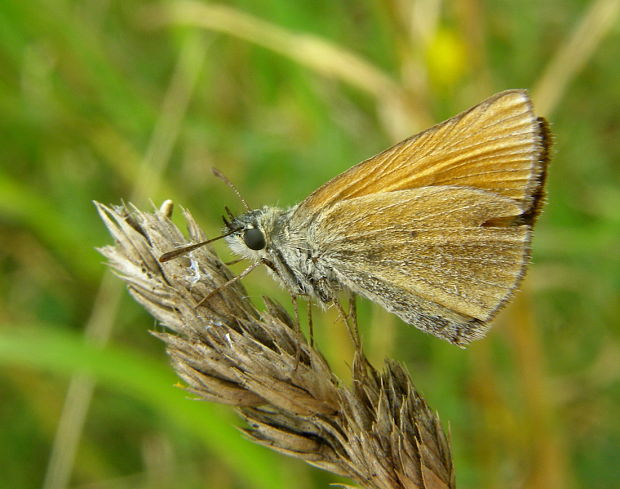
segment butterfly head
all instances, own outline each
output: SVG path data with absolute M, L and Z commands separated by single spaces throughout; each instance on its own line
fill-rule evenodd
M 227 226 L 229 232 L 234 231 L 225 238 L 226 242 L 234 253 L 242 257 L 257 261 L 263 258 L 267 257 L 275 222 L 277 217 L 281 212 L 280 210 L 272 207 L 264 207 L 264 208 L 252 210 L 244 214 L 232 218 L 230 221 L 224 218 L 225 225 Z

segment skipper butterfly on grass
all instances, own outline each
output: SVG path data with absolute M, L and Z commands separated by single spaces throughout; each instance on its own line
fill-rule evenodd
M 224 237 L 234 253 L 254 263 L 236 278 L 244 276 L 260 264 L 265 264 L 276 279 L 293 295 L 304 295 L 326 305 L 335 301 L 340 290 L 347 290 L 377 303 L 409 324 L 460 346 L 484 336 L 491 320 L 513 295 L 524 275 L 529 259 L 532 228 L 544 202 L 544 188 L 551 139 L 546 120 L 537 116 L 525 90 L 509 90 L 497 94 L 468 110 L 403 141 L 377 155 L 358 164 L 324 184 L 300 203 L 288 209 L 269 207 L 251 210 L 245 203 L 247 212 L 236 217 L 230 213 Z M 161 255 L 165 261 L 204 244 L 200 243 Z

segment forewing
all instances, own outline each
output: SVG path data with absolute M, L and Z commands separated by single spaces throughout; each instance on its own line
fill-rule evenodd
M 319 250 L 320 258 L 332 268 L 341 282 L 355 292 L 377 302 L 409 323 L 455 343 L 464 344 L 486 331 L 486 324 L 513 293 L 523 275 L 528 258 L 531 226 L 516 223 L 512 218 L 521 214 L 521 207 L 513 200 L 490 192 L 471 188 L 440 186 L 377 194 L 339 202 L 324 212 L 310 230 Z
M 519 201 L 524 212 L 537 213 L 538 202 L 542 197 L 542 188 L 549 144 L 549 138 L 544 119 L 535 117 L 531 102 L 525 90 L 511 90 L 499 93 L 465 112 L 403 141 L 375 156 L 362 162 L 331 180 L 318 189 L 299 205 L 296 214 L 313 215 L 322 209 L 337 202 L 380 192 L 390 192 L 428 186 L 466 186 L 489 191 Z

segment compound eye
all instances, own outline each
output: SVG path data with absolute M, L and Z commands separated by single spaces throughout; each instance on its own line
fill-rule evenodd
M 265 238 L 263 234 L 259 229 L 255 228 L 251 228 L 244 231 L 243 239 L 247 247 L 253 250 L 259 250 L 264 249 L 266 245 Z

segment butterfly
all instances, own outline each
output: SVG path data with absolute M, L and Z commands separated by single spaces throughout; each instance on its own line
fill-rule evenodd
M 373 301 L 411 325 L 457 345 L 463 346 L 484 336 L 492 319 L 514 294 L 522 279 L 529 261 L 532 229 L 545 201 L 545 183 L 552 136 L 544 118 L 536 116 L 526 90 L 508 90 L 497 94 L 464 112 L 405 140 L 349 169 L 321 186 L 300 203 L 287 209 L 266 206 L 251 210 L 225 221 L 227 228 L 224 236 L 233 253 L 254 262 L 239 278 L 260 264 L 265 264 L 275 278 L 293 295 L 305 295 L 324 305 L 332 304 L 340 291 L 345 290 Z

